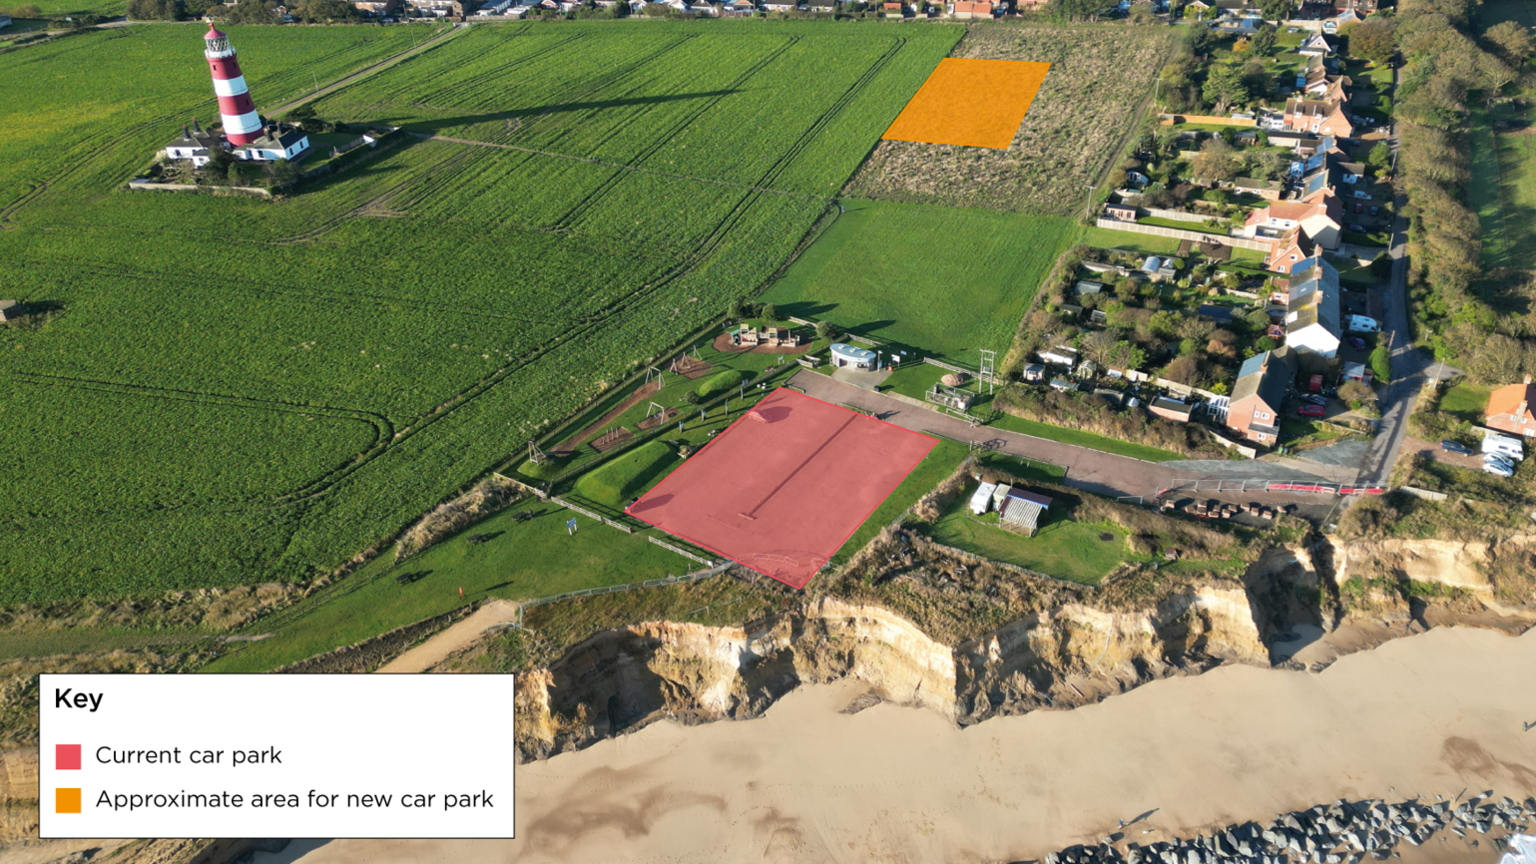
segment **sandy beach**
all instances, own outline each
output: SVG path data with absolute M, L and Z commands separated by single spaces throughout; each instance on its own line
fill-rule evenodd
M 992 720 L 962 732 L 929 711 L 880 705 L 852 716 L 836 713 L 860 689 L 851 683 L 803 688 L 784 699 L 762 719 L 685 728 L 669 723 L 518 769 L 517 841 L 335 841 L 302 856 L 303 864 L 499 861 L 536 862 L 912 862 L 1020 860 L 1105 835 L 1123 820 L 1154 811 L 1127 833 L 1141 842 L 1196 832 L 1212 824 L 1255 819 L 1344 797 L 1452 797 L 1465 788 L 1522 796 L 1536 793 L 1536 732 L 1522 733 L 1521 721 L 1536 719 L 1536 630 L 1517 639 L 1484 630 L 1444 628 L 1345 658 L 1319 675 L 1239 666 L 1222 668 L 1201 676 L 1161 681 L 1083 709 Z M 1497 860 L 1486 847 L 1465 860 Z

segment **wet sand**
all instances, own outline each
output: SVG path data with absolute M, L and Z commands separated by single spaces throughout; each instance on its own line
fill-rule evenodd
M 334 841 L 298 858 L 305 864 L 405 864 L 409 862 L 974 862 L 1030 859 L 1075 843 L 1093 841 L 1147 811 L 1154 812 L 1125 832 L 1139 842 L 1192 834 L 1213 824 L 1259 819 L 1343 797 L 1425 798 L 1491 789 L 1514 796 L 1536 795 L 1536 732 L 1522 733 L 1521 722 L 1536 719 L 1536 630 L 1517 638 L 1481 630 L 1442 628 L 1342 659 L 1320 674 L 1227 666 L 1201 676 L 1164 680 L 1076 711 L 1039 712 L 959 730 L 929 711 L 880 705 L 851 716 L 836 712 L 861 690 L 850 682 L 801 689 L 782 700 L 763 719 L 684 728 L 668 722 L 518 770 L 517 841 Z M 1498 860 L 1486 847 L 1456 860 Z

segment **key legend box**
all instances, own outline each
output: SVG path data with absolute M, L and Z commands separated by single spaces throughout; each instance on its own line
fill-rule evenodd
M 39 732 L 41 751 L 55 756 L 40 766 L 38 798 L 54 802 L 39 813 L 41 839 L 286 837 L 298 839 L 509 839 L 513 838 L 516 749 L 513 739 L 514 684 L 512 675 L 315 675 L 47 674 L 40 676 Z

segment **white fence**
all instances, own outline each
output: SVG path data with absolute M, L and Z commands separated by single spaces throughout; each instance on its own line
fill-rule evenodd
M 653 536 L 646 538 L 652 543 L 696 562 L 711 566 L 714 562 L 696 555 L 686 550 L 663 541 Z

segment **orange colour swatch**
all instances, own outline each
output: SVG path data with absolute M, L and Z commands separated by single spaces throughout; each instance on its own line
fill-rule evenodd
M 55 812 L 61 814 L 76 814 L 81 813 L 82 790 L 78 788 L 56 788 L 56 805 Z
M 883 136 L 884 139 L 1007 149 L 1050 67 L 1050 63 L 973 59 L 944 58 Z

